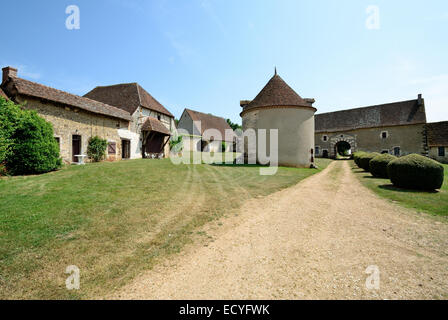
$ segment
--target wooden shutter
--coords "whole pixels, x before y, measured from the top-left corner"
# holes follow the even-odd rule
[[[110,142],[108,145],[108,154],[116,154],[116,143],[114,142]]]

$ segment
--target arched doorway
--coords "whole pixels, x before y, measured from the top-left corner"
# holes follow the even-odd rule
[[[350,157],[352,153],[352,148],[350,144],[346,141],[340,141],[335,144],[335,150],[334,150],[336,157],[340,156],[341,157]]]
[[[199,142],[198,140],[197,147],[197,151],[202,152],[208,152],[209,150],[209,146],[210,142],[208,141],[202,140],[202,138]]]

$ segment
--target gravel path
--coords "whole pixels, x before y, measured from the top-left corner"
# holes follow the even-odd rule
[[[218,223],[212,223],[205,231],[214,239],[207,243],[201,242],[188,246],[183,253],[156,267],[107,298],[128,299],[407,299],[420,299],[448,298],[448,224],[436,218],[399,207],[392,203],[379,198],[360,184],[346,161],[335,161],[325,170],[292,187],[266,197],[250,200],[234,216],[225,218]],[[366,285],[366,267],[376,265],[379,271],[380,289],[367,290]]]

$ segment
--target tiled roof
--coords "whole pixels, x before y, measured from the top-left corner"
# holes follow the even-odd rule
[[[120,84],[108,86],[101,86],[95,88],[85,95],[86,97],[112,105],[123,109],[132,114],[136,111],[138,107],[142,106],[146,108],[166,115],[174,118],[174,116],[161,104],[137,83],[129,83],[127,84]]]
[[[8,100],[8,97],[7,96],[1,88],[0,89],[0,97],[2,97]]]
[[[142,131],[153,131],[161,133],[165,135],[171,135],[170,131],[169,131],[163,123],[157,119],[153,117],[148,117],[145,121],[142,127]]]
[[[46,86],[20,78],[11,77],[7,86],[11,85],[16,89],[19,94],[55,102],[85,110],[94,113],[113,117],[130,121],[131,117],[129,113],[118,108],[93,100],[72,94]]]
[[[228,141],[233,142],[233,136],[232,139],[227,138],[226,140],[225,130],[232,130],[232,129],[224,118],[215,116],[213,115],[200,112],[189,109],[184,109],[189,115],[193,121],[201,121],[201,130],[200,134],[203,135],[204,131],[208,129],[214,129],[218,130],[221,134],[223,141]]]
[[[315,128],[316,132],[331,132],[344,131],[363,128],[368,128],[392,126],[402,125],[421,124],[426,123],[426,116],[424,104],[424,100],[422,98],[420,105],[418,100],[413,100],[379,105],[319,114],[315,114]]]
[[[445,122],[429,123],[426,125],[427,131],[428,142],[428,146],[432,147],[432,146],[436,147],[437,146],[448,146],[448,121],[443,121]]]
[[[264,107],[287,106],[291,106],[312,107],[312,104],[309,103],[295,92],[279,75],[275,74],[269,81],[256,97],[255,99],[251,101],[248,105],[244,107],[243,111],[254,108]]]

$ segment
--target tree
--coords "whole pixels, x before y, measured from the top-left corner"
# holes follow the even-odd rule
[[[232,129],[233,130],[242,129],[242,126],[236,123],[233,123],[230,119],[226,119],[227,122]]]
[[[105,158],[107,145],[108,144],[107,140],[101,138],[97,136],[93,137],[91,137],[88,142],[87,154],[89,158],[93,160],[95,162],[99,162]]]

